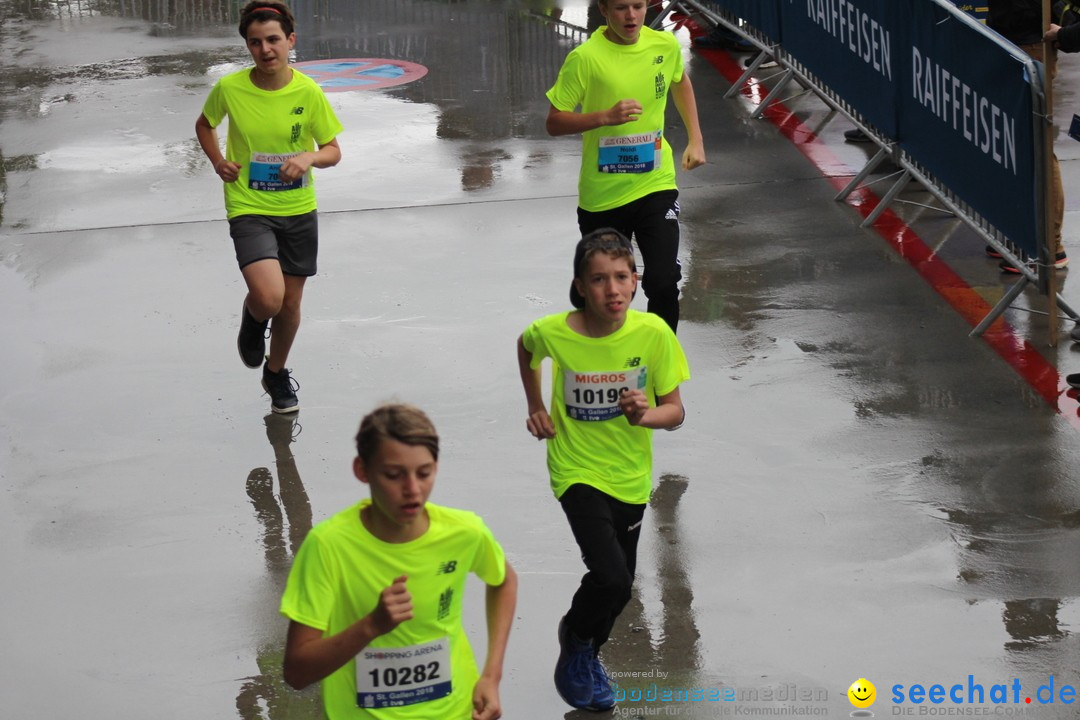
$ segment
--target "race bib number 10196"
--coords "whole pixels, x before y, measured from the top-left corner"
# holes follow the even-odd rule
[[[618,405],[621,394],[624,390],[645,389],[647,378],[647,367],[641,366],[628,371],[610,372],[577,372],[565,369],[563,379],[564,400],[568,417],[575,420],[586,421],[603,421],[615,419],[624,415]]]

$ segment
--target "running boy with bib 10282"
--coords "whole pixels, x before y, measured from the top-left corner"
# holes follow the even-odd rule
[[[614,694],[598,653],[631,595],[641,523],[652,488],[652,430],[678,428],[685,415],[678,386],[689,378],[689,368],[677,337],[659,316],[628,309],[638,283],[630,240],[611,228],[591,232],[579,242],[575,253],[571,300],[576,310],[549,315],[531,324],[518,340],[518,364],[528,406],[527,430],[536,438],[547,441],[547,462],[551,486],[566,515],[587,570],[558,631],[560,654],[555,671],[555,688],[569,705],[590,710],[603,710],[614,706]],[[542,398],[540,364],[551,357],[553,378],[550,414]]]
[[[648,298],[648,311],[660,315],[674,331],[679,320],[679,207],[674,160],[664,132],[667,98],[670,91],[687,131],[688,141],[681,163],[683,170],[691,170],[706,162],[693,88],[683,65],[681,46],[671,33],[655,31],[644,25],[647,0],[598,0],[600,10],[608,24],[597,29],[588,40],[570,52],[553,87],[547,93],[550,104],[546,127],[552,136],[582,133],[583,139],[579,184],[578,223],[582,235],[602,227],[611,227],[636,241],[644,262],[643,290]]]
[[[284,662],[285,681],[299,689],[321,680],[326,717],[332,720],[494,720],[502,715],[499,689],[505,652],[516,601],[517,577],[485,523],[476,514],[427,503],[436,478],[439,448],[436,430],[423,412],[409,405],[382,405],[363,419],[356,439],[358,454],[352,466],[356,477],[370,488],[370,498],[349,507],[311,529],[296,556],[281,604],[281,612],[290,619]],[[478,575],[487,586],[488,649],[483,671],[478,669],[461,621],[468,573]]]

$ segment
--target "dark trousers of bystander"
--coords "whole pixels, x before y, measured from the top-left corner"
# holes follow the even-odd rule
[[[566,625],[579,639],[591,640],[597,649],[608,640],[616,619],[630,599],[636,566],[636,557],[641,525],[646,505],[624,503],[589,485],[573,484],[559,499],[588,571],[583,577],[566,616]]]
[[[1060,253],[1064,252],[1062,237],[1064,210],[1064,193],[1059,161],[1055,153],[1051,153],[1051,182],[1048,199],[1051,205],[1051,225],[1050,230],[1054,243],[1054,253]],[[1043,62],[1043,43],[1028,45],[1019,45],[1020,49],[1039,62]],[[1057,67],[1056,57],[1055,56],[1050,77],[1051,82],[1055,79]]]

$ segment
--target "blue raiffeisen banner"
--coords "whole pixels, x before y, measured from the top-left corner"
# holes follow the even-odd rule
[[[900,22],[900,7],[908,3],[895,0],[781,0],[781,36],[784,49],[800,62],[825,85],[849,102],[886,137],[897,138],[896,100],[904,70],[901,49],[904,29]]]
[[[995,41],[976,23],[952,6],[929,0],[907,0],[901,4],[902,21],[909,30],[909,41],[895,49],[903,52],[903,91],[900,97],[900,146],[1031,256],[1037,256],[1038,211],[1036,207],[1034,145],[1035,134],[1032,91],[1025,64],[1026,54]]]
[[[715,6],[720,10],[731,14],[746,21],[749,25],[760,31],[766,36],[776,42],[781,42],[780,3],[785,0],[709,0],[708,4]]]

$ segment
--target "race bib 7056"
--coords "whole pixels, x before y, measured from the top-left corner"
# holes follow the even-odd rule
[[[661,130],[633,135],[621,136],[609,136],[599,138],[598,159],[598,171],[604,173],[643,173],[652,171],[656,166],[657,158],[662,149]]]

